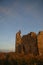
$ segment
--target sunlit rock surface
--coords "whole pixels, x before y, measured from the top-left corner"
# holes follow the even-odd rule
[[[37,36],[38,42],[39,54],[42,55],[43,53],[43,31],[40,31]]]

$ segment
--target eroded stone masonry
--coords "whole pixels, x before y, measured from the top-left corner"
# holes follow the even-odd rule
[[[43,52],[43,31],[40,31],[37,35],[35,32],[31,32],[26,35],[21,36],[21,31],[18,31],[16,34],[16,50],[15,48],[16,53],[22,54],[26,54],[37,55],[41,55]]]

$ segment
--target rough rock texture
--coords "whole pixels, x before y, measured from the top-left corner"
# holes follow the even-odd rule
[[[16,33],[16,53],[20,53],[27,54],[38,55],[39,53],[38,48],[37,37],[36,33],[32,32],[28,33],[30,34],[24,35],[21,37],[21,32],[20,31]]]
[[[22,46],[23,47],[21,43],[22,39],[21,41],[22,37],[21,36],[21,31],[20,31],[16,33],[16,51],[15,49],[16,53],[22,53],[22,48],[23,50]]]
[[[29,53],[27,54],[38,55],[39,54],[38,49],[37,41],[37,37],[35,33],[33,32],[32,32],[28,34],[23,36],[22,39],[23,48],[24,54],[26,54]]]
[[[43,53],[43,31],[40,31],[37,36],[38,43],[39,53],[41,56]]]

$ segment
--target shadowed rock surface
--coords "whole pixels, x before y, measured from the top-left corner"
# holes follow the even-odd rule
[[[23,48],[24,54],[28,54],[37,55],[39,54],[37,41],[37,37],[35,33],[34,32],[30,32],[29,34],[23,36],[22,39]]]

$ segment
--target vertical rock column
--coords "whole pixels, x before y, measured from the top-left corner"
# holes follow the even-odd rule
[[[38,43],[39,53],[41,56],[43,53],[43,31],[40,31],[37,36]]]
[[[22,48],[21,39],[21,31],[20,31],[16,33],[16,53],[21,53],[22,52]]]
[[[37,36],[35,32],[30,32],[30,43],[31,49],[30,47],[31,51],[32,54],[37,56],[38,55],[39,55],[38,45],[37,40]]]

